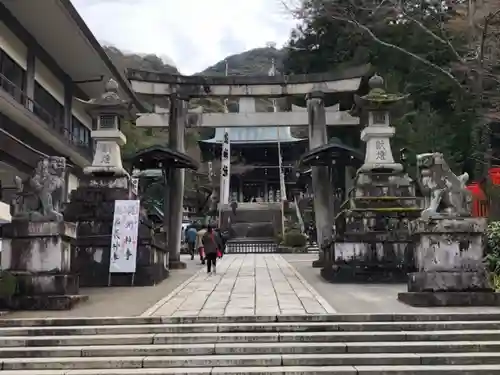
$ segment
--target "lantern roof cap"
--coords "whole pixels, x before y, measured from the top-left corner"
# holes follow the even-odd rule
[[[111,114],[115,113],[118,115],[130,114],[132,103],[131,101],[122,99],[119,94],[119,84],[112,78],[108,80],[104,86],[104,91],[100,97],[91,99],[87,101],[77,99],[85,106],[87,110],[98,114],[104,112]]]

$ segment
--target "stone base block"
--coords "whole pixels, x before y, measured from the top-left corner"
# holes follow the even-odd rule
[[[304,247],[293,247],[283,246],[279,245],[278,247],[277,245],[277,253],[307,253],[307,249]],[[318,260],[314,260],[316,261],[313,261],[313,267],[315,267],[314,264],[319,261]],[[319,268],[321,267],[316,267]]]
[[[312,267],[315,268],[321,268],[325,267],[325,263],[323,259],[317,259],[312,262]]]
[[[169,265],[169,269],[186,269],[187,266],[185,262],[179,261],[170,261]]]
[[[18,220],[2,227],[3,241],[2,239],[1,263],[2,269],[7,271],[30,274],[68,274],[71,269],[72,247],[71,245],[76,237],[77,229],[77,225],[73,223],[63,222],[33,222]]]
[[[166,279],[169,275],[169,270],[168,270],[160,264],[155,264],[147,266],[139,266],[133,278],[131,273],[113,273],[110,280],[107,265],[94,264],[94,267],[88,272],[81,274],[80,283],[81,287],[131,287],[154,286]],[[111,280],[111,285],[108,284]]]
[[[433,218],[429,220],[420,219],[413,221],[411,231],[416,240],[415,255],[415,262],[417,270],[424,273],[433,272],[474,271],[480,271],[484,268],[483,235],[486,229],[486,219],[482,218]]]
[[[36,273],[36,274],[24,272],[11,271],[10,273],[16,278],[17,286],[17,290],[16,295],[23,296],[32,296],[63,295],[76,295],[79,291],[79,279],[77,275],[67,274]]]
[[[407,281],[407,274],[405,270],[397,267],[386,267],[351,265],[344,264],[340,265],[336,264],[331,264],[321,268],[321,276],[326,280],[332,283],[401,283]]]
[[[456,307],[481,306],[500,306],[500,293],[492,292],[488,292],[409,292],[398,293],[398,299],[399,301],[414,307],[441,307],[452,306]]]
[[[492,291],[489,281],[488,276],[485,271],[452,271],[450,272],[417,272],[409,274],[408,279],[408,292],[456,292],[479,291]]]
[[[326,266],[327,265],[324,252],[320,250],[318,254],[318,259],[314,260],[312,263],[312,267],[315,268],[322,268]]]
[[[88,301],[88,296],[82,295],[40,295],[36,296],[16,296],[6,300],[0,300],[0,308],[5,308],[11,310],[71,310],[78,302]]]

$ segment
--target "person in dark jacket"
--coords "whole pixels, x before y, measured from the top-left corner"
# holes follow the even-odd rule
[[[213,229],[216,234],[221,245],[220,252],[220,257],[222,258],[223,254],[224,255],[226,247],[226,243],[227,241],[225,237],[221,231],[220,228]]]
[[[212,275],[212,267],[213,269],[213,274],[216,274],[216,268],[217,252],[222,250],[222,245],[218,237],[211,226],[209,225],[206,232],[203,236],[202,242],[204,247],[205,257],[207,265],[207,273]]]

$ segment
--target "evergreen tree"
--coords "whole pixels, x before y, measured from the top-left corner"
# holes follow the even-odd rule
[[[413,153],[436,151],[443,152],[455,172],[467,171],[472,174],[475,160],[469,157],[472,153],[471,146],[471,138],[472,126],[477,119],[476,104],[469,92],[446,75],[415,58],[411,55],[416,55],[432,64],[451,72],[456,58],[453,51],[461,49],[465,42],[458,34],[449,39],[455,49],[443,48],[442,44],[422,28],[410,22],[395,22],[365,17],[363,21],[383,41],[392,45],[403,46],[410,54],[403,53],[396,48],[391,48],[375,41],[358,27],[347,22],[339,21],[322,12],[310,10],[300,26],[292,32],[288,47],[288,53],[284,61],[287,74],[301,74],[335,70],[348,66],[370,63],[379,74],[384,76],[388,91],[410,94],[408,101],[393,113],[393,124],[397,129],[394,145],[394,149],[406,147]],[[310,2],[307,6],[313,8],[316,3]],[[365,16],[357,14],[358,20]],[[434,27],[432,23],[425,27]]]

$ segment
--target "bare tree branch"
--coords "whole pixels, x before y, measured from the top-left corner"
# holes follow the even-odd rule
[[[390,49],[396,50],[406,55],[439,72],[447,77],[458,87],[462,90],[462,86],[459,80],[449,71],[410,51],[397,45],[387,42],[379,38],[368,26],[357,21],[350,10],[344,9],[342,10],[348,15],[341,15],[341,10],[332,1],[324,0],[318,0],[317,5],[321,8],[325,15],[334,20],[349,24],[357,28],[372,39],[376,43]],[[432,32],[416,19],[412,18],[411,21],[418,25],[423,30],[432,37],[440,42],[449,46],[456,55],[458,62],[462,62],[462,57],[458,54],[451,44]],[[283,6],[299,19],[304,19],[308,17],[300,8],[292,10],[285,0],[281,0]],[[375,10],[379,10],[381,6],[387,0],[383,0],[376,8],[375,6]],[[354,7],[361,8],[349,0],[350,4]],[[335,13],[328,10],[329,8],[333,8],[338,11]],[[391,3],[393,7],[395,5]]]
[[[333,16],[330,16],[335,20],[348,23],[355,26],[361,30],[367,35],[374,41],[382,46],[396,50],[412,58],[433,69],[438,71],[446,76],[457,86],[462,90],[462,85],[454,75],[449,71],[416,54],[394,44],[386,42],[381,39],[367,26],[350,19]]]
[[[457,60],[459,62],[463,63],[464,61],[463,57],[461,56],[460,55],[452,44],[449,39],[445,39],[433,32],[421,22],[416,19],[405,12],[404,11],[405,18],[409,19],[409,20],[420,28],[424,32],[435,40],[447,46],[449,49],[453,54]]]

